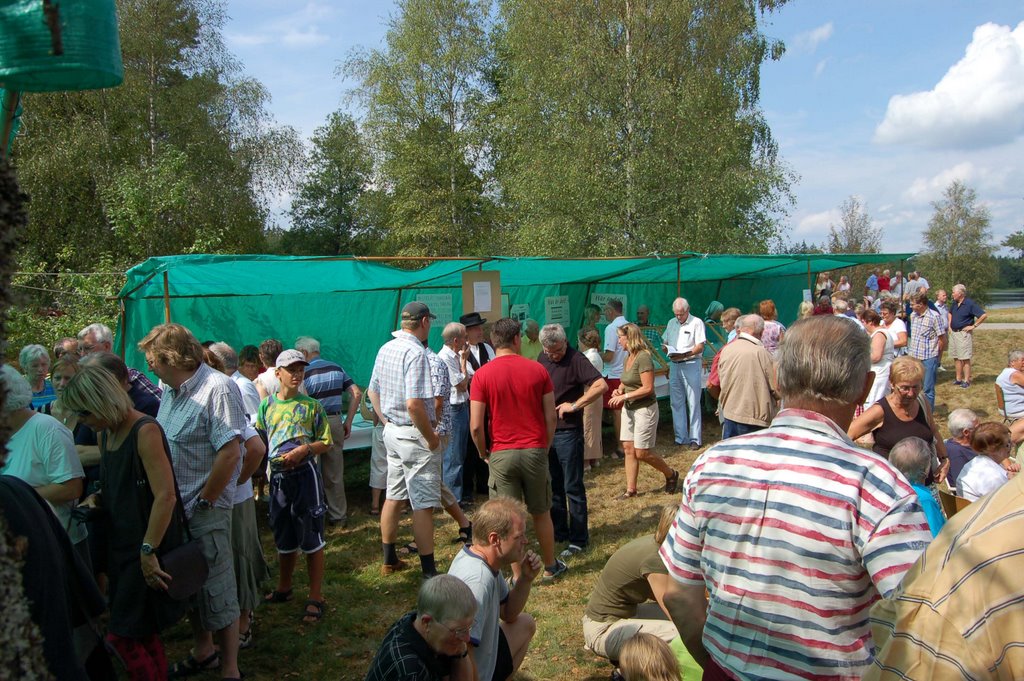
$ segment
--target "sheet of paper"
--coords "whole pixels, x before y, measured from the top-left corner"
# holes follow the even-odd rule
[[[511,307],[509,316],[514,319],[522,323],[530,318],[530,304],[513,304]]]
[[[679,350],[671,345],[667,345],[665,350],[666,354],[670,355],[677,354],[684,354]]]
[[[480,312],[488,312],[492,311],[492,307],[491,288],[490,283],[485,281],[481,282],[473,282],[473,311]]]
[[[551,296],[545,298],[545,324],[561,324],[564,328],[570,324],[570,305],[568,296]]]

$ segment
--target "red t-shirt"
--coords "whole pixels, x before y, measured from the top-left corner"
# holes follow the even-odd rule
[[[543,405],[544,394],[553,393],[553,384],[548,373],[539,362],[516,355],[501,355],[482,366],[473,376],[470,389],[470,400],[486,404],[489,415],[492,440],[492,451],[511,449],[548,448],[547,428]]]

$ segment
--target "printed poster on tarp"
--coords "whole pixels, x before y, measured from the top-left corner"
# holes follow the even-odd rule
[[[530,318],[530,304],[515,304],[511,306],[509,316],[512,318],[520,322],[521,324]]]
[[[442,328],[453,320],[453,299],[452,294],[421,294],[417,296],[416,300],[425,304],[436,317],[433,323],[433,327]]]
[[[628,310],[626,294],[620,293],[591,293],[590,299],[590,303],[597,306],[603,311],[606,304],[609,300],[619,300],[622,304],[623,314],[625,315]]]
[[[545,324],[559,324],[567,328],[571,323],[569,297],[564,295],[562,296],[550,296],[545,298]]]

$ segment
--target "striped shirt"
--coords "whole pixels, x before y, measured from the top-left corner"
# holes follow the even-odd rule
[[[191,516],[200,492],[208,480],[219,450],[233,439],[240,437],[246,423],[240,392],[234,380],[202,363],[194,374],[176,390],[168,386],[164,391],[157,419],[164,430],[169,444],[173,469],[186,513]],[[232,482],[213,503],[216,508],[233,509],[234,493]],[[237,478],[242,464],[239,459],[232,481]]]
[[[376,357],[368,389],[379,394],[384,418],[398,426],[414,425],[405,401],[412,399],[424,399],[428,420],[434,421],[434,398],[429,362],[423,345],[415,336],[403,331],[395,334],[394,339],[382,346]]]
[[[339,365],[318,357],[310,362],[306,369],[303,383],[309,396],[315,398],[322,404],[328,415],[339,415],[342,411],[344,393],[355,383]]]
[[[877,455],[857,448],[833,421],[814,412],[789,409],[780,412],[767,430],[722,441],[699,457],[685,479],[680,510],[660,553],[673,578],[687,585],[706,585],[711,597],[702,639],[710,656],[735,679],[859,679],[873,657],[867,618],[871,603],[892,591],[932,538],[915,493],[900,473]]]
[[[1020,577],[1024,572],[1024,476],[1018,475],[996,492],[976,502],[950,519],[892,596],[875,604],[871,611],[871,631],[878,653],[863,679],[932,679],[1011,680],[1024,679],[1024,647],[1021,643],[1024,626],[1024,586]]]

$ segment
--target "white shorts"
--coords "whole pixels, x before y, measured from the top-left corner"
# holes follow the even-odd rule
[[[440,447],[435,451],[429,450],[423,437],[415,426],[398,426],[390,423],[385,426],[383,438],[387,451],[387,460],[388,466],[387,477],[386,500],[409,500],[412,510],[441,507],[441,486],[444,450]]]

